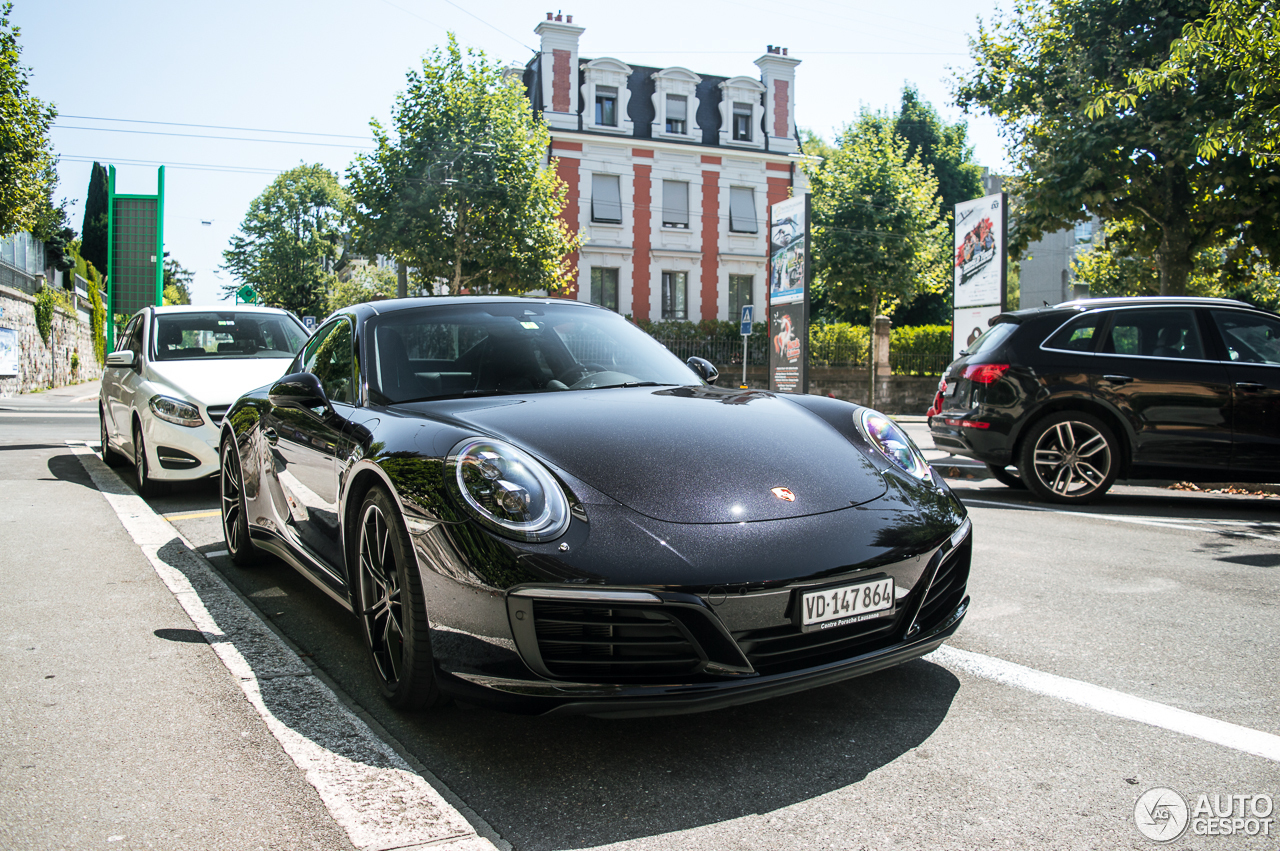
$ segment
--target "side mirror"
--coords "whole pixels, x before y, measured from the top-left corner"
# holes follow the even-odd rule
[[[709,361],[700,357],[693,356],[689,358],[686,363],[689,368],[693,370],[696,374],[709,384],[714,384],[719,375],[717,368]]]
[[[287,375],[274,384],[269,391],[269,401],[276,406],[288,406],[306,408],[324,407],[327,411],[332,409],[328,399],[317,377],[312,373],[302,372]]]
[[[135,366],[135,352],[126,349],[108,353],[106,360],[106,368],[131,368]]]

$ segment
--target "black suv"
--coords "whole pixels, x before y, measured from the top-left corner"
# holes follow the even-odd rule
[[[1004,313],[947,369],[928,422],[938,449],[980,460],[1006,485],[1026,487],[1042,499],[1058,502],[1084,502],[1103,495],[1117,478],[1169,478],[1205,481],[1280,482],[1280,316],[1230,299],[1162,298],[1097,298]]]

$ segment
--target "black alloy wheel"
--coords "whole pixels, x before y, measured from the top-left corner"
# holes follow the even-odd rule
[[[225,544],[230,558],[237,566],[246,567],[260,562],[259,553],[250,536],[243,487],[242,469],[235,441],[227,438],[222,445],[219,481],[221,504],[221,518]]]
[[[99,412],[100,426],[100,456],[102,461],[107,465],[111,467],[121,467],[126,463],[126,459],[110,447],[104,412],[100,406]]]
[[[392,497],[382,487],[374,487],[367,496],[359,514],[355,600],[364,639],[384,697],[396,708],[419,710],[439,705],[442,699],[435,676],[429,629],[421,585],[410,541]]]
[[[989,464],[987,466],[992,478],[1009,488],[1020,489],[1026,489],[1026,486],[1021,477],[1018,473],[999,465]]]
[[[134,446],[134,470],[138,494],[144,498],[150,498],[158,496],[164,492],[164,485],[150,476],[149,465],[146,454],[145,441],[140,426],[135,424],[133,432]]]
[[[1025,485],[1038,497],[1047,501],[1062,503],[1084,503],[1100,497],[1112,486],[1119,469],[1119,445],[1110,428],[1094,416],[1079,412],[1065,411],[1045,417],[1033,426],[1022,443],[1018,467]]]

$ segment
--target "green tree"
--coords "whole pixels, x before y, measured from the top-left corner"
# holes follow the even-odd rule
[[[392,269],[386,269],[368,265],[360,265],[353,269],[345,280],[339,280],[332,284],[328,292],[327,301],[327,311],[331,313],[354,304],[395,297],[397,290],[397,272]]]
[[[372,122],[378,150],[359,158],[347,171],[354,207],[356,249],[364,255],[389,254],[415,268],[420,280],[447,282],[450,291],[521,293],[537,289],[556,290],[569,280],[565,260],[578,243],[559,218],[567,188],[544,162],[549,140],[547,128],[534,116],[519,81],[504,77],[501,67],[476,50],[464,55],[451,33],[446,50],[435,49],[424,58],[420,69],[409,72],[407,90],[397,97],[392,119],[394,138],[377,121]]]
[[[324,315],[328,289],[336,279],[332,272],[343,237],[345,215],[350,200],[335,174],[318,164],[298,166],[280,175],[252,202],[237,234],[232,237],[230,247],[223,252],[224,266],[239,281],[224,286],[224,298],[231,297],[244,283],[253,286],[259,294],[261,303],[283,307],[301,315]]]
[[[1226,149],[1209,158],[1200,154],[1201,141],[1212,126],[1233,114],[1235,99],[1228,73],[1219,68],[1202,68],[1193,86],[1156,90],[1142,97],[1118,100],[1114,96],[1129,90],[1131,75],[1159,68],[1170,58],[1172,47],[1186,26],[1206,18],[1211,0],[1016,0],[1014,12],[980,28],[970,45],[975,68],[957,84],[957,100],[964,109],[983,109],[1002,121],[1019,172],[1008,184],[1018,212],[1009,248],[1015,257],[1036,238],[1084,220],[1090,212],[1105,220],[1125,223],[1136,253],[1153,257],[1159,270],[1161,294],[1185,294],[1198,252],[1234,241],[1242,249],[1274,256],[1280,249],[1280,163],[1262,164]]]
[[[1224,149],[1247,155],[1258,164],[1280,156],[1280,70],[1280,3],[1275,0],[1215,0],[1207,17],[1187,25],[1172,46],[1169,58],[1157,69],[1141,69],[1129,75],[1134,90],[1113,95],[1110,102],[1121,101],[1127,106],[1148,95],[1194,87],[1207,76],[1227,75],[1227,84],[1234,97],[1231,112],[1208,125],[1199,145],[1202,157],[1217,157]],[[1108,107],[1107,97],[1098,107]]]
[[[95,161],[92,167],[86,198],[81,233],[81,256],[101,271],[107,271],[108,249],[108,224],[109,184],[107,170]]]
[[[56,159],[48,136],[49,126],[58,114],[56,108],[31,95],[28,90],[30,69],[21,65],[20,29],[10,24],[12,3],[5,3],[0,9],[0,115],[3,119],[0,123],[0,237],[25,230],[41,238],[55,233],[65,226],[65,212],[52,204],[51,198],[56,182]]]
[[[857,123],[845,129],[832,153],[819,165],[809,167],[812,199],[812,241],[816,275],[828,301],[836,307],[867,306],[872,323],[882,307],[911,300],[919,293],[944,286],[948,280],[950,249],[949,233],[938,202],[938,184],[930,169],[908,155],[909,143],[895,132],[891,118],[865,113]],[[871,386],[874,401],[875,368],[872,357]]]
[[[194,278],[194,273],[184,267],[174,258],[165,257],[163,268],[163,304],[168,305],[191,305],[190,285]]]

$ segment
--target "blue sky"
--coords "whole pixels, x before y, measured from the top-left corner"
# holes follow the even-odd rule
[[[386,119],[407,71],[453,30],[463,45],[479,48],[505,63],[527,61],[539,44],[533,29],[548,11],[564,11],[586,29],[579,44],[582,57],[614,56],[630,63],[655,66],[677,65],[715,75],[758,74],[753,62],[771,44],[784,46],[799,60],[796,91],[798,123],[828,138],[865,108],[896,108],[904,83],[910,82],[951,121],[961,116],[949,103],[951,70],[967,68],[967,37],[1008,0],[911,0],[898,4],[825,0],[651,0],[642,4],[580,0],[571,8],[514,0],[489,0],[484,4],[442,0],[225,0],[217,4],[146,0],[15,0],[12,21],[22,29],[23,62],[32,68],[31,90],[61,112],[51,138],[61,161],[59,195],[73,201],[72,220],[78,230],[92,160],[117,164],[119,188],[124,192],[154,193],[157,163],[166,167],[166,251],[196,273],[193,295],[196,303],[215,303],[227,274],[218,272],[222,253],[251,202],[280,170],[316,161],[342,174],[355,155],[368,148],[370,118]],[[1001,170],[1007,163],[995,124],[984,117],[969,117],[978,162]],[[213,125],[237,130],[174,125]]]

